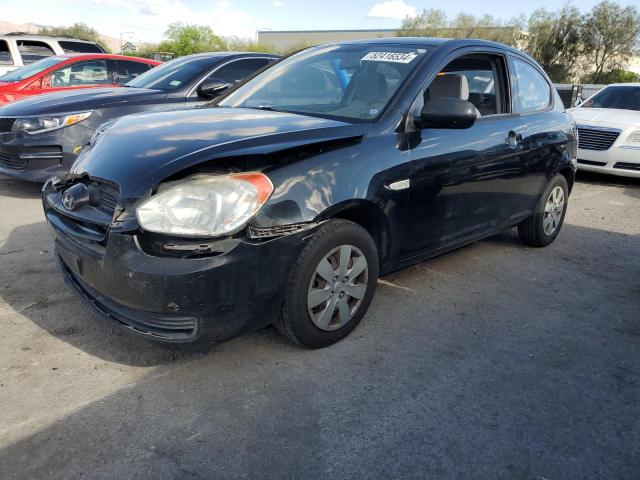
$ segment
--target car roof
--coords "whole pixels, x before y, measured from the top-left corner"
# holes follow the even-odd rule
[[[11,32],[13,33],[0,34],[0,38],[5,39],[31,39],[44,40],[44,39],[60,41],[72,41],[82,43],[95,44],[95,42],[84,40],[78,39],[74,37],[68,36],[58,36],[35,34],[31,34],[19,32]]]
[[[267,57],[280,58],[281,56],[277,54],[271,53],[253,52],[231,51],[221,51],[219,52],[208,52],[198,53],[180,57],[176,57],[176,59],[181,58],[225,58],[235,56],[248,56]]]
[[[505,50],[522,55],[527,55],[521,51],[504,44],[486,40],[472,38],[456,39],[437,37],[385,37],[383,38],[377,38],[357,40],[350,40],[327,43],[330,45],[353,44],[405,45],[417,46],[434,47],[448,46],[452,48],[462,47],[471,45],[476,46],[486,46]]]
[[[67,60],[76,59],[82,60],[85,59],[89,60],[96,59],[109,59],[118,60],[116,59],[144,62],[144,63],[161,64],[162,62],[150,59],[140,57],[136,57],[113,54],[89,53],[64,53],[66,54],[55,55],[51,57],[59,58]]]

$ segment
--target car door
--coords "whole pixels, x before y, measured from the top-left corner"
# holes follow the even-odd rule
[[[476,123],[468,129],[422,129],[411,147],[412,174],[410,184],[409,238],[405,254],[410,256],[430,251],[434,251],[474,240],[494,231],[504,222],[502,203],[510,200],[503,195],[501,179],[519,168],[519,135],[513,128],[506,58],[501,52],[464,50],[447,60],[442,69],[417,98],[411,111],[420,110],[425,101],[438,96],[454,96],[472,102],[478,111]]]
[[[503,216],[512,224],[529,216],[533,211],[546,184],[550,165],[562,163],[564,143],[561,139],[565,134],[562,129],[564,123],[564,107],[558,95],[538,67],[524,57],[509,56],[513,105],[513,130],[517,132],[519,143],[519,168],[513,171],[502,180],[503,185],[502,189],[510,201],[502,204]]]
[[[42,93],[49,93],[80,88],[111,87],[116,86],[113,80],[108,64],[108,60],[100,59],[94,59],[90,60],[83,60],[68,64],[46,74],[42,79]]]
[[[205,76],[196,84],[187,97],[186,102],[195,104],[204,103],[212,100],[212,98],[204,98],[199,96],[197,89],[199,85],[208,80],[216,80],[233,85],[243,80],[250,75],[274,61],[274,58],[262,57],[245,58],[234,59],[216,68]]]

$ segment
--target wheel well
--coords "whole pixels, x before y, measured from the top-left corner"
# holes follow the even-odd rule
[[[570,193],[573,187],[574,181],[574,174],[573,170],[569,167],[566,167],[561,170],[560,170],[559,174],[563,175],[565,178],[567,182],[568,188]]]
[[[359,225],[365,229],[372,237],[377,247],[380,264],[381,266],[387,256],[388,240],[388,233],[383,220],[379,218],[376,214],[364,208],[359,208],[350,208],[336,212],[331,218],[338,218],[350,221]]]

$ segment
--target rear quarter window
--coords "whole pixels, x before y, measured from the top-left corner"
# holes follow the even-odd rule
[[[0,65],[12,65],[13,63],[12,57],[10,52],[8,43],[4,40],[0,40]]]
[[[41,41],[23,40],[17,40],[16,42],[23,64],[26,65],[46,57],[53,56],[54,52],[51,46],[46,43]]]
[[[514,113],[527,113],[541,111],[547,109],[551,103],[551,88],[547,81],[538,71],[538,70],[528,63],[517,59],[513,59],[514,72],[517,80],[517,91],[513,92]]]
[[[93,43],[89,43],[72,41],[59,41],[58,43],[65,53],[104,53],[102,49],[98,45]]]

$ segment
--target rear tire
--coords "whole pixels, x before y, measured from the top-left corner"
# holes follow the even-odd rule
[[[367,231],[357,224],[344,220],[330,220],[319,228],[306,245],[291,272],[286,286],[281,315],[275,322],[275,327],[280,333],[299,345],[314,348],[326,347],[342,339],[355,328],[367,311],[375,291],[378,275],[378,255],[375,243]]]
[[[568,185],[564,176],[559,174],[552,178],[541,197],[539,202],[533,215],[518,225],[518,231],[520,239],[523,243],[535,247],[544,247],[553,242],[558,235],[562,227],[564,220],[568,204]]]

